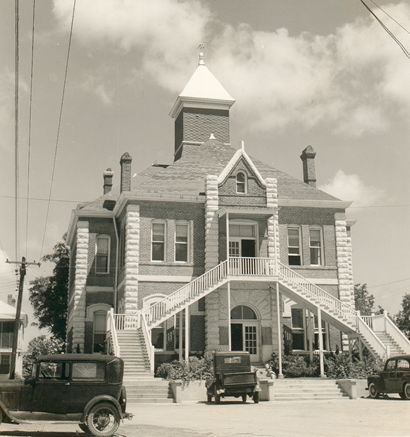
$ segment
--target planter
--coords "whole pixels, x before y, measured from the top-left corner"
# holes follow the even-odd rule
[[[366,390],[367,384],[367,379],[340,379],[336,381],[341,390],[345,392],[349,397],[351,399],[355,399],[368,396],[368,391]]]
[[[184,383],[181,381],[171,381],[170,385],[173,395],[175,403],[188,402],[202,402],[207,400],[207,396],[205,384],[205,380],[200,380],[196,381],[192,381]]]

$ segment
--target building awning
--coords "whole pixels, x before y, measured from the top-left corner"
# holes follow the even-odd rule
[[[264,218],[269,217],[273,215],[275,211],[275,207],[223,207],[218,210],[218,216],[221,217],[228,213],[230,218],[234,218],[247,216],[249,218]]]

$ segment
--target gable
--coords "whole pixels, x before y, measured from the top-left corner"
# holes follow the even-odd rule
[[[225,206],[229,205],[266,206],[266,190],[264,184],[259,175],[255,173],[254,169],[247,158],[241,155],[229,172],[229,173],[219,185],[219,196],[220,204]],[[245,192],[238,192],[237,177],[240,172],[245,176],[244,181]]]

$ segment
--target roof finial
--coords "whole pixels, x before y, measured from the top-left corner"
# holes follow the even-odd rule
[[[205,56],[204,52],[206,43],[201,43],[198,45],[199,53],[198,65],[205,65]]]
[[[244,151],[245,151],[245,144],[244,140],[241,140],[241,150]]]

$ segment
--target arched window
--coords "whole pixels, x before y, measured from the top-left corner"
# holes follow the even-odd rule
[[[236,176],[236,192],[240,194],[245,194],[247,191],[247,180],[246,176],[244,172],[238,172]]]
[[[240,320],[256,320],[257,318],[256,314],[255,313],[250,307],[242,305],[241,305],[234,307],[231,311],[231,319]]]

